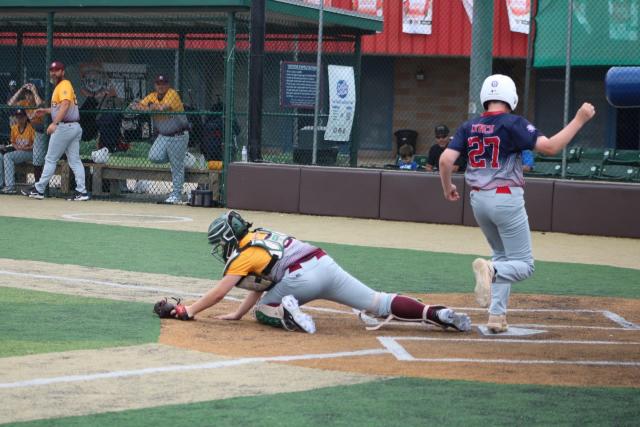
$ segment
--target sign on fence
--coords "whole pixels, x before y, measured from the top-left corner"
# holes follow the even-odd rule
[[[298,62],[282,61],[280,68],[280,106],[283,108],[296,108],[313,109],[315,105],[315,91],[317,68],[314,63]]]
[[[328,122],[326,128],[324,139],[334,141],[348,141],[350,137],[356,105],[354,71],[353,67],[346,66],[328,65],[329,94],[329,102],[330,106]]]

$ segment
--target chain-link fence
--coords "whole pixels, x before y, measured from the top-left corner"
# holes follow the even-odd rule
[[[556,1],[542,0],[538,2],[537,25],[534,61],[536,69],[535,94],[535,122],[550,135],[557,131],[571,119],[583,102],[590,102],[596,106],[597,115],[574,139],[565,152],[557,156],[536,156],[534,173],[547,176],[594,180],[639,182],[640,154],[640,105],[618,108],[611,106],[606,97],[605,75],[612,66],[640,66],[638,51],[640,47],[639,21],[640,2],[636,0],[574,0]],[[639,74],[630,73],[628,77],[638,82],[640,78]]]
[[[43,153],[39,146],[51,117],[36,118],[34,106],[39,98],[48,105],[53,91],[47,67],[53,60],[65,63],[65,75],[75,89],[83,133],[79,153],[85,167],[86,188],[95,196],[136,200],[187,201],[194,190],[213,191],[223,202],[225,160],[242,161],[244,148],[249,152],[249,98],[250,14],[246,11],[167,12],[122,14],[115,10],[100,14],[62,12],[1,15],[0,52],[7,61],[0,65],[0,98],[8,101],[0,107],[0,138],[8,142],[15,107],[25,107],[35,129],[34,168],[15,165],[16,187],[21,180],[31,184],[42,171]],[[279,163],[392,168],[403,165],[401,146],[410,145],[415,164],[426,170],[435,170],[437,154],[469,113],[469,59],[454,52],[468,50],[470,35],[448,40],[452,55],[404,55],[406,34],[390,54],[379,54],[368,41],[381,35],[359,36],[363,29],[341,31],[329,25],[319,44],[317,15],[293,18],[271,13],[265,43],[261,143],[256,160]],[[547,135],[554,135],[585,100],[595,103],[598,113],[562,155],[551,157],[535,156],[532,176],[629,181],[640,180],[638,153],[640,109],[610,107],[605,97],[605,74],[611,65],[637,65],[639,0],[539,0],[536,9],[536,33],[532,73],[527,73],[525,57],[493,57],[493,72],[512,75],[523,99],[515,113],[524,114]],[[74,190],[74,173],[61,167],[47,192],[54,195]],[[315,79],[320,48],[320,82]],[[449,7],[452,3],[434,2],[434,7]],[[397,2],[386,1],[385,11]],[[412,50],[421,45],[412,38]],[[398,16],[386,14],[386,21]]]

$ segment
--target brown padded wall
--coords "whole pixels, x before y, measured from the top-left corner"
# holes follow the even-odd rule
[[[529,221],[530,229],[537,231],[551,231],[551,222],[554,191],[554,180],[550,179],[530,178],[526,180],[524,196],[525,200],[525,205]],[[475,220],[470,202],[469,192],[467,191],[464,196],[464,216],[463,225],[472,226],[478,226]]]
[[[340,216],[366,218],[379,218],[380,191],[380,170],[368,170],[348,168],[318,167],[301,167],[300,184],[300,213],[334,216]]]
[[[463,201],[451,202],[444,199],[440,178],[438,174],[421,172],[401,171],[383,171],[381,179],[380,214],[380,218],[391,220],[410,221],[461,225],[463,212]],[[464,180],[462,175],[454,175],[453,182],[460,191],[464,191]]]
[[[296,166],[264,164],[238,163],[233,163],[229,166],[227,186],[227,206],[231,208],[281,212],[290,213],[297,213],[299,208],[300,184],[300,168]]]
[[[555,181],[552,221],[552,231],[558,232],[639,238],[640,234],[640,186],[633,184],[620,184],[585,182]]]

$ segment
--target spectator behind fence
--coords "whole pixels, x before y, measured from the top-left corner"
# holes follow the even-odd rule
[[[414,171],[418,169],[418,164],[414,160],[414,151],[412,146],[408,144],[405,144],[400,147],[399,151],[398,168],[406,170],[414,170]]]
[[[29,121],[26,111],[23,109],[18,109],[14,115],[16,123],[11,126],[10,139],[10,145],[0,147],[0,187],[4,186],[0,192],[3,194],[16,194],[15,183],[15,165],[26,162],[32,159],[32,149],[35,137],[35,131]]]
[[[535,164],[534,155],[532,151],[530,150],[525,150],[523,151],[522,152],[522,166],[523,172],[529,172],[533,170],[534,170]]]
[[[33,143],[32,158],[32,163],[34,167],[34,176],[36,183],[41,177],[47,149],[47,141],[45,133],[44,120],[44,116],[37,116],[36,109],[44,105],[44,100],[40,97],[36,86],[32,83],[26,83],[7,101],[7,105],[24,107],[26,113],[31,125],[35,131],[35,138]]]
[[[171,194],[163,203],[170,204],[182,204],[181,198],[184,181],[185,157],[188,147],[190,124],[185,114],[152,114],[154,129],[159,133],[148,154],[149,161],[156,163],[170,163],[173,187]],[[184,106],[178,93],[170,86],[168,77],[159,74],[155,80],[155,91],[150,93],[142,100],[131,107],[138,110],[165,112],[184,112]]]
[[[436,143],[430,148],[428,156],[427,163],[425,167],[427,171],[438,171],[439,167],[439,160],[441,155],[447,147],[450,140],[449,133],[449,129],[445,124],[440,124],[435,127],[435,133]],[[461,157],[456,161],[453,172],[463,172],[466,167],[466,159]]]
[[[45,159],[45,163],[41,177],[28,192],[23,190],[23,194],[35,199],[43,199],[45,189],[54,174],[59,159],[66,154],[68,164],[74,174],[76,182],[76,193],[67,200],[78,201],[89,201],[89,196],[86,192],[84,167],[80,158],[80,141],[82,134],[82,129],[79,123],[80,116],[75,91],[70,81],[65,78],[65,65],[59,61],[54,61],[49,68],[50,80],[54,87],[52,95],[50,108],[40,108],[36,110],[36,115],[50,114],[52,121],[46,131],[50,138]]]

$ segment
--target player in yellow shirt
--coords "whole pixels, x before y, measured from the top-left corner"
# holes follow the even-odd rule
[[[32,160],[32,149],[35,137],[35,132],[29,121],[26,111],[23,109],[18,109],[14,114],[16,123],[11,126],[10,145],[4,146],[0,149],[0,185],[2,194],[16,194],[15,183],[15,165]]]
[[[18,90],[7,103],[9,105],[23,107],[26,112],[30,122],[35,131],[35,138],[33,146],[33,157],[32,161],[34,168],[34,174],[36,183],[40,178],[42,173],[47,147],[47,142],[44,125],[44,116],[36,114],[37,108],[43,106],[44,102],[40,96],[36,87],[33,83],[27,83]]]
[[[23,192],[23,194],[36,199],[43,199],[46,186],[54,174],[57,162],[66,153],[68,163],[74,174],[76,183],[76,194],[67,200],[85,201],[90,199],[86,192],[84,167],[80,159],[80,141],[82,133],[82,129],[79,123],[80,116],[75,93],[70,81],[65,78],[65,65],[59,61],[54,61],[49,68],[51,82],[55,87],[52,95],[50,108],[41,108],[36,111],[36,115],[51,114],[52,120],[46,131],[50,138],[42,175],[29,192]]]
[[[158,135],[149,152],[148,157],[151,162],[158,163],[170,163],[172,178],[172,192],[164,202],[168,204],[182,204],[182,192],[184,181],[184,161],[188,146],[190,126],[185,114],[152,114],[153,125]],[[149,94],[139,102],[133,105],[132,109],[156,112],[184,112],[184,107],[179,95],[169,84],[169,79],[163,75],[158,75],[155,80],[155,91]]]
[[[323,250],[315,246],[278,232],[260,228],[249,230],[253,226],[232,209],[214,220],[208,229],[208,240],[213,246],[212,255],[226,263],[223,276],[216,286],[191,305],[180,304],[167,306],[166,300],[158,302],[153,309],[162,317],[173,317],[183,320],[190,320],[198,313],[220,302],[231,289],[237,286],[250,291],[235,311],[217,318],[225,320],[239,320],[255,305],[255,317],[261,323],[290,330],[300,330],[313,334],[316,329],[312,317],[300,310],[299,306],[317,299],[330,300],[360,310],[360,317],[376,329],[391,320],[425,323],[461,331],[470,331],[471,322],[468,316],[441,305],[426,305],[412,297],[373,290],[345,271]],[[387,319],[381,323],[368,315]]]

